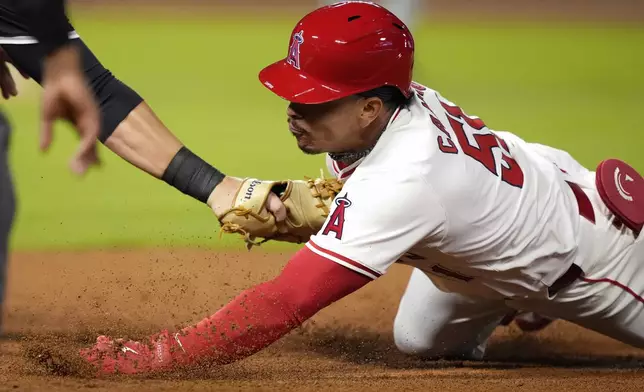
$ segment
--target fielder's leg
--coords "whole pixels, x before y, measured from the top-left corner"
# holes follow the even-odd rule
[[[9,168],[8,157],[8,151],[10,132],[10,125],[2,112],[0,112],[0,333],[2,333],[2,318],[4,306],[4,300],[6,289],[8,246],[9,239],[14,213],[14,194],[12,180]]]
[[[423,271],[414,268],[394,322],[394,338],[397,348],[405,353],[420,356],[424,358],[481,359],[484,354],[488,338],[510,310],[502,300],[472,299],[460,294],[440,291]]]

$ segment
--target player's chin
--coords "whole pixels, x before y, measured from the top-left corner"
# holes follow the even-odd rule
[[[315,146],[315,145],[310,143],[310,142],[299,139],[298,139],[297,143],[300,150],[306,154],[310,155],[314,155],[322,153],[323,151]]]

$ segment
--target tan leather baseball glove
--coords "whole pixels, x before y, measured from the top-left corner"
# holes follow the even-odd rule
[[[270,240],[298,243],[307,242],[311,236],[319,231],[324,223],[329,213],[329,207],[338,193],[342,188],[342,183],[334,179],[317,179],[274,181],[263,181],[251,178],[247,178],[242,181],[229,209],[217,215],[222,231],[226,233],[238,233],[243,236],[248,248]],[[278,223],[272,213],[266,209],[266,205],[270,192],[275,193],[286,207],[286,220]],[[257,238],[264,238],[258,242]]]

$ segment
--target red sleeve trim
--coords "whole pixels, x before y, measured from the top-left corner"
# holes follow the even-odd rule
[[[334,252],[324,248],[314,243],[312,239],[305,244],[309,249],[318,255],[337,263],[368,277],[374,280],[383,275],[382,273],[374,269]]]

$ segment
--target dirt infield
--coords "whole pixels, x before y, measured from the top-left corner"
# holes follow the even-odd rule
[[[222,391],[269,390],[292,391],[325,390],[343,391],[377,389],[381,390],[500,391],[641,391],[644,386],[644,353],[561,321],[534,335],[522,335],[514,326],[498,328],[489,350],[489,360],[479,363],[418,361],[395,351],[391,336],[392,320],[409,272],[406,266],[395,266],[390,273],[357,293],[324,310],[298,330],[265,351],[238,363],[192,375],[176,375],[153,379],[119,378],[100,380],[75,376],[52,376],[25,357],[25,349],[44,342],[42,335],[50,335],[73,348],[90,343],[98,333],[128,335],[153,332],[160,328],[184,325],[212,313],[241,290],[277,274],[289,254],[267,254],[260,251],[231,253],[179,250],[149,250],[125,252],[43,253],[16,253],[11,262],[6,324],[9,335],[0,348],[0,390],[76,390],[111,391],[217,390]]]

